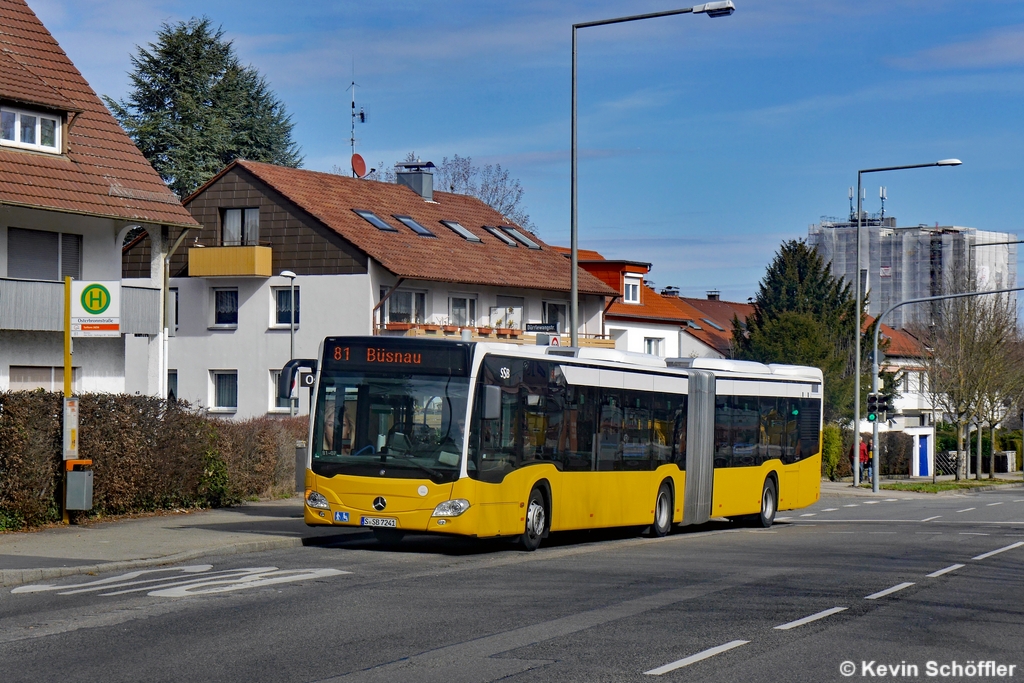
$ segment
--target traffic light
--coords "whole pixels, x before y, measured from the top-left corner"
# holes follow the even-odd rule
[[[887,395],[882,397],[883,403],[880,407],[887,415],[887,417],[895,414],[896,410],[894,404],[894,395]]]
[[[870,422],[876,422],[878,419],[878,413],[882,403],[880,394],[870,393],[867,397],[867,408],[866,419]]]

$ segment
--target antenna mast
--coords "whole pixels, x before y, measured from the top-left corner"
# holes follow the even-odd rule
[[[881,212],[880,216],[883,220],[885,216],[885,202],[887,198],[887,191],[885,186],[882,186],[879,193],[881,202]]]

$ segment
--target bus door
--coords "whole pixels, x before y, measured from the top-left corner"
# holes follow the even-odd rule
[[[715,376],[711,371],[690,370],[688,386],[688,423],[683,524],[700,524],[709,521],[712,506],[715,408]]]

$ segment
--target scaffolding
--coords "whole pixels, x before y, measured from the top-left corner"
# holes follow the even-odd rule
[[[862,278],[866,286],[866,310],[872,317],[900,301],[945,294],[949,284],[966,275],[977,291],[1016,287],[1017,263],[1017,244],[1007,244],[1018,239],[1015,234],[955,226],[934,226],[896,227],[895,217],[864,213],[862,217]],[[855,282],[857,223],[854,215],[850,220],[842,221],[824,216],[819,224],[809,226],[808,242],[832,268],[832,272],[849,283]],[[936,321],[940,308],[931,302],[898,308],[885,323],[895,328],[931,325]],[[1016,308],[1016,297],[1012,294],[1011,305]]]

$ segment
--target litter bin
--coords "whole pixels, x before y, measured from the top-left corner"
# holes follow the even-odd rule
[[[73,470],[67,472],[66,490],[66,510],[91,510],[93,505],[93,470]]]

